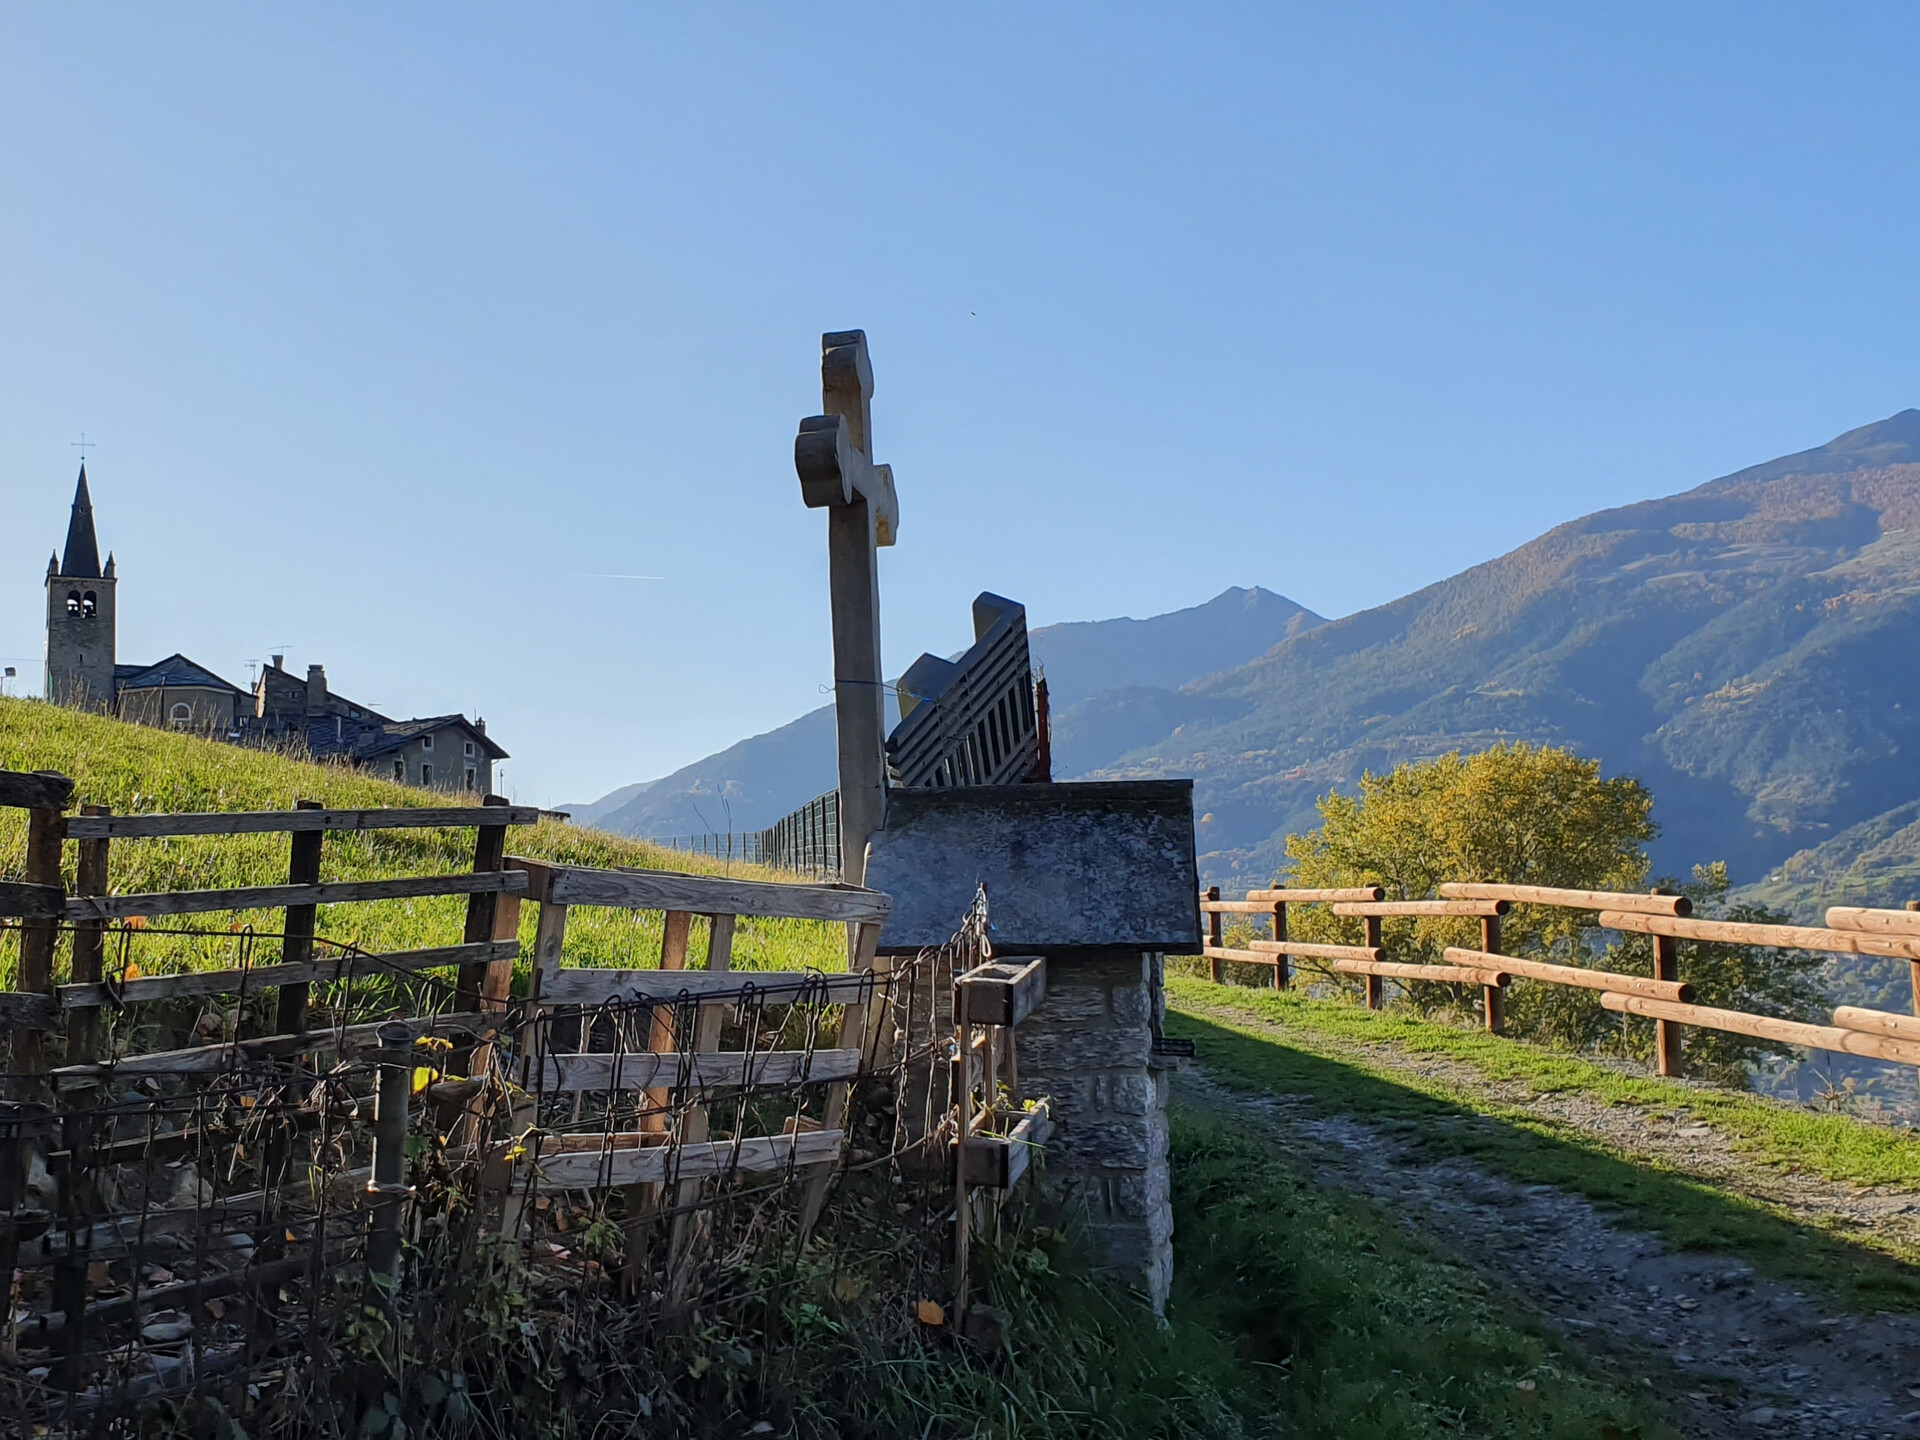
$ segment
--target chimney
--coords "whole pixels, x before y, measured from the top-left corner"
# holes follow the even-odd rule
[[[324,666],[312,663],[308,668],[307,677],[307,690],[306,713],[312,715],[323,714],[328,692]]]
[[[483,717],[476,717],[474,724],[475,729],[480,735],[485,736],[486,732],[486,723]]]
[[[273,668],[280,670],[284,670],[284,664],[285,658],[284,654],[274,654],[270,657]]]

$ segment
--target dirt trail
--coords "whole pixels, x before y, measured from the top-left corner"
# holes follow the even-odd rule
[[[1413,1124],[1369,1125],[1284,1096],[1248,1096],[1221,1089],[1191,1061],[1175,1092],[1190,1103],[1253,1114],[1311,1167],[1319,1184],[1367,1194],[1397,1212],[1408,1227],[1502,1283],[1577,1344],[1651,1383],[1687,1434],[1703,1436],[1807,1435],[1837,1440],[1902,1440],[1920,1436],[1920,1315],[1860,1317],[1824,1307],[1820,1300],[1756,1275],[1730,1256],[1673,1252],[1659,1237],[1624,1226],[1579,1196],[1548,1185],[1519,1184],[1457,1158],[1434,1160],[1421,1154]],[[1920,1234],[1920,1206],[1912,1196],[1861,1190],[1815,1177],[1786,1175],[1744,1160],[1719,1132],[1687,1120],[1657,1120],[1570,1092],[1536,1097],[1525,1085],[1496,1082],[1455,1061],[1366,1045],[1368,1061],[1461,1085],[1604,1138],[1627,1152],[1660,1157],[1674,1168],[1788,1208],[1805,1219]]]

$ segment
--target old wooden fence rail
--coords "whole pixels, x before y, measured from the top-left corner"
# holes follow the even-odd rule
[[[1385,981],[1471,985],[1482,989],[1484,1024],[1496,1034],[1503,1029],[1503,991],[1515,979],[1596,990],[1608,1010],[1655,1020],[1658,1073],[1683,1073],[1683,1027],[1692,1026],[1898,1063],[1920,1065],[1920,911],[1832,907],[1823,928],[1695,919],[1686,897],[1660,893],[1586,891],[1547,887],[1463,882],[1441,884],[1438,898],[1392,902],[1381,888],[1249,890],[1243,900],[1222,900],[1218,886],[1203,892],[1200,904],[1210,929],[1205,950],[1215,982],[1224,982],[1227,962],[1271,967],[1277,988],[1289,987],[1291,958],[1311,960],[1325,972],[1361,977],[1369,1009],[1383,1004]],[[1916,1016],[1840,1006],[1828,1026],[1699,1005],[1679,971],[1679,943],[1682,939],[1907,960],[1914,971]],[[1646,977],[1502,954],[1501,919],[1518,903],[1592,912],[1596,928],[1651,936],[1654,975]],[[1392,961],[1382,941],[1382,920],[1388,917],[1471,917],[1480,920],[1481,946],[1445,948],[1444,963]],[[1362,945],[1299,943],[1288,937],[1288,906],[1327,905],[1333,914],[1363,921]],[[1260,917],[1272,925],[1272,938],[1233,948],[1223,943],[1226,916]]]
[[[402,1284],[402,1234],[420,1234],[408,1159],[423,1145],[470,1175],[484,1223],[585,1276],[593,1263],[559,1244],[569,1194],[620,1195],[627,1288],[675,1303],[713,1260],[713,1207],[751,1175],[793,1187],[796,1230],[812,1226],[842,1155],[853,1083],[899,1062],[894,985],[911,994],[911,964],[876,973],[872,960],[888,897],[851,886],[778,884],[642,871],[605,871],[508,856],[507,833],[538,815],[490,795],[481,806],[156,815],[69,814],[74,788],[63,776],[0,772],[0,804],[29,811],[23,879],[0,884],[0,918],[17,931],[14,989],[0,993],[0,1032],[11,1039],[0,1148],[0,1273],[15,1278],[16,1306],[0,1340],[25,1413],[44,1421],[191,1387],[300,1352],[343,1265],[359,1265],[386,1297]],[[116,846],[148,840],[288,834],[286,884],[116,895],[109,864]],[[475,829],[471,867],[458,874],[327,881],[322,864],[328,835],[422,827]],[[433,947],[374,954],[320,933],[318,908],[440,896],[467,897],[463,934]],[[742,916],[843,923],[850,939],[847,973],[733,970],[734,933]],[[597,969],[564,965],[568,913],[583,905],[663,912],[659,969]],[[135,948],[184,933],[235,944],[241,964],[177,974],[140,974]],[[278,932],[201,930],[149,920],[279,909]],[[512,995],[523,904],[537,906],[529,993]],[[213,1031],[179,1032],[182,1015],[214,997],[236,1002]],[[706,929],[705,969],[685,969],[696,924]],[[63,885],[63,846],[76,846],[72,892]]]

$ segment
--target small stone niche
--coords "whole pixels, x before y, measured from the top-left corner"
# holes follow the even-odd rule
[[[1187,780],[899,790],[890,793],[886,827],[872,842],[865,883],[892,896],[893,906],[879,945],[882,955],[912,955],[945,942],[957,929],[981,883],[987,888],[989,933],[996,954],[1046,957],[1047,997],[1016,1031],[1016,1057],[1022,1092],[1052,1098],[1054,1126],[1045,1153],[1042,1203],[1081,1240],[1095,1266],[1138,1287],[1158,1312],[1166,1301],[1173,1265],[1166,1103],[1170,1058],[1162,1041],[1164,956],[1199,953],[1201,947],[1191,785]],[[952,1013],[934,984],[933,1025]]]

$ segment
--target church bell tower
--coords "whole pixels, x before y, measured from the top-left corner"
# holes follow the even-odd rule
[[[111,712],[115,704],[115,590],[117,582],[112,555],[101,565],[86,472],[82,462],[63,554],[51,557],[46,581],[47,622],[46,700],[74,708]]]

